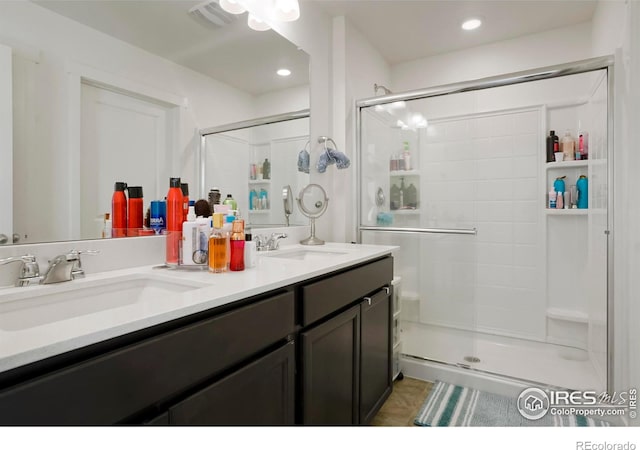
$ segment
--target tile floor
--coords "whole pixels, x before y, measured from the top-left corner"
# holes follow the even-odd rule
[[[433,384],[425,381],[404,377],[404,380],[396,380],[394,383],[393,391],[371,423],[374,426],[413,426],[413,422],[421,406],[432,388]]]

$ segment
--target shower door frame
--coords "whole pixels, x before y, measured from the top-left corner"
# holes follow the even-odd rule
[[[362,243],[362,231],[376,231],[381,232],[427,234],[435,233],[458,234],[476,234],[476,229],[399,228],[368,226],[362,224],[362,182],[361,146],[362,142],[362,110],[365,108],[402,101],[416,100],[487,89],[561,77],[606,69],[608,90],[607,103],[607,183],[608,189],[607,200],[606,261],[607,267],[606,271],[607,351],[606,385],[609,392],[613,392],[614,374],[614,363],[613,358],[615,345],[614,338],[613,252],[614,244],[613,221],[614,199],[613,173],[614,165],[613,155],[614,139],[614,55],[593,58],[479,79],[460,82],[364,99],[356,101],[355,127],[356,143],[355,162],[356,170],[355,185],[356,199],[355,218],[357,242]]]

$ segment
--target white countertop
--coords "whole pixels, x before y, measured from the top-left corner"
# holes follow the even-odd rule
[[[91,274],[87,274],[86,278],[52,285],[0,288],[0,314],[4,314],[6,320],[0,320],[0,372],[8,370],[89,345],[189,315],[214,308],[338,270],[389,254],[398,247],[389,246],[336,243],[329,243],[318,247],[296,245],[286,246],[273,252],[258,253],[258,266],[243,271],[214,274],[204,271],[191,271],[160,269],[148,266]],[[119,281],[135,280],[142,277],[163,281],[192,284],[191,290],[153,296],[149,299],[93,311],[91,307],[76,316],[54,318],[57,309],[74,308],[73,302],[65,303],[65,295],[83,288],[95,290],[98,284],[109,285],[114,277]],[[50,312],[41,323],[35,322],[28,326],[16,326],[10,319],[14,313],[23,314],[31,308],[39,308],[42,301],[34,299],[39,295],[60,293],[59,298],[46,302]],[[302,260],[282,258],[277,254],[284,256],[297,250],[333,252]],[[82,299],[74,301],[91,302],[93,299]],[[86,303],[77,303],[81,308],[85,307]]]

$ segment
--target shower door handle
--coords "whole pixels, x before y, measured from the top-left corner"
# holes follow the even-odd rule
[[[416,233],[439,234],[455,234],[476,235],[477,231],[476,227],[469,229],[441,228],[412,228],[390,227],[361,226],[360,226],[359,229],[362,231],[375,231],[384,232],[407,233]]]

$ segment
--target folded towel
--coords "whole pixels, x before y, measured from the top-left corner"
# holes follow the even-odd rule
[[[310,163],[310,157],[309,152],[305,149],[304,149],[299,153],[298,158],[298,164],[297,162],[299,172],[307,173],[308,174],[309,173]]]
[[[327,148],[320,156],[316,167],[319,173],[325,173],[327,166],[335,163],[338,169],[348,168],[350,164],[349,158],[342,152],[336,150],[332,148]]]

